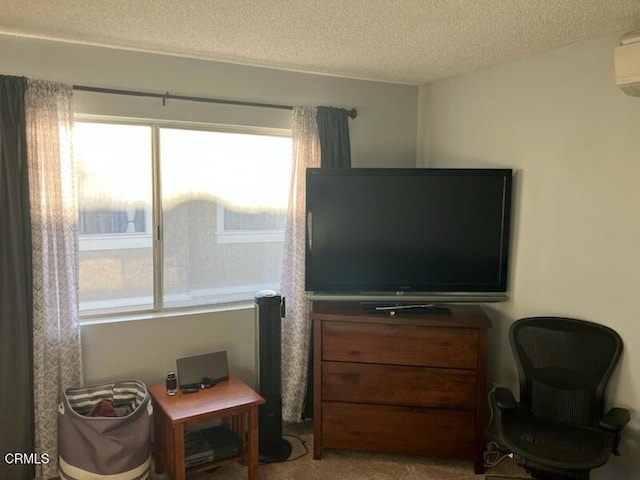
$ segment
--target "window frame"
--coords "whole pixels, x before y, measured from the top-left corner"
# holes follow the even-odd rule
[[[151,211],[145,218],[145,228],[151,227],[150,231],[143,233],[125,233],[109,235],[110,239],[104,238],[108,235],[86,234],[79,234],[79,251],[105,250],[123,248],[152,248],[153,274],[153,308],[126,311],[126,307],[115,307],[110,311],[98,310],[79,312],[80,322],[85,323],[93,323],[102,321],[136,319],[140,318],[171,317],[185,314],[232,310],[249,307],[253,303],[248,300],[231,300],[227,302],[214,304],[170,307],[163,306],[163,224],[160,153],[160,129],[165,128],[265,136],[292,137],[292,130],[288,128],[267,127],[254,125],[237,125],[148,118],[75,113],[74,123],[95,123],[125,125],[147,126],[151,127],[152,195]],[[219,243],[256,243],[284,241],[284,231],[267,231],[243,232],[224,230],[224,220],[221,226],[219,214],[215,231]],[[116,240],[120,245],[103,248],[109,240]],[[224,211],[224,206],[216,206]]]

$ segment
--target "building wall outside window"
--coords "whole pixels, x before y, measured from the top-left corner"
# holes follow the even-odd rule
[[[79,177],[80,237],[80,309],[83,316],[150,311],[252,300],[258,290],[279,288],[292,152],[290,132],[259,128],[222,131],[214,125],[194,127],[177,123],[169,128],[156,123],[119,123],[105,116],[99,121],[89,122],[77,121],[75,127],[76,148]]]

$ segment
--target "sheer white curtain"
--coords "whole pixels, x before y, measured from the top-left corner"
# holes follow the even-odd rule
[[[299,422],[302,418],[302,410],[306,391],[310,333],[309,302],[305,299],[304,282],[305,247],[305,172],[307,167],[320,167],[320,147],[316,117],[318,108],[307,106],[296,106],[293,111],[292,137],[293,141],[293,165],[285,239],[281,292],[285,300],[286,309],[282,332],[282,412],[283,420],[289,422]]]
[[[75,169],[72,160],[72,135],[73,127],[72,88],[68,85],[29,79],[25,99],[25,107],[32,232],[33,288],[33,342],[35,451],[49,454],[50,462],[36,467],[36,479],[57,477],[57,405],[64,388],[81,385],[81,362],[78,318],[77,223],[78,218]]]

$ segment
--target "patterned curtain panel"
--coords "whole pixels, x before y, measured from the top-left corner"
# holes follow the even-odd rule
[[[305,242],[305,172],[307,167],[320,167],[320,146],[316,119],[317,107],[294,107],[292,132],[293,144],[293,167],[287,219],[281,286],[282,295],[285,299],[286,309],[282,332],[282,412],[283,420],[289,422],[299,422],[302,417],[302,411],[306,388],[310,333],[309,304],[305,297],[304,284]]]
[[[6,462],[4,455],[13,452],[33,452],[32,364],[31,341],[32,336],[31,313],[31,252],[28,179],[24,106],[24,98],[27,85],[27,78],[0,75],[0,433],[0,479],[33,479],[33,466]]]
[[[77,228],[78,216],[75,171],[72,160],[72,134],[73,128],[72,87],[44,81],[29,80],[25,100],[30,199],[31,203],[33,281],[33,340],[35,451],[49,454],[50,463],[37,465],[36,479],[47,479],[57,476],[57,405],[65,388],[81,386],[81,364],[78,316],[78,273],[77,269],[78,233]]]

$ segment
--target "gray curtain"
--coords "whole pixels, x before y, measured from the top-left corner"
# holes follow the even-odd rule
[[[25,95],[28,79],[20,77],[0,76],[0,395],[0,467],[0,478],[31,479],[34,474],[34,466],[9,464],[3,459],[6,453],[17,452],[34,453],[32,366],[32,295],[31,234],[25,120]]]
[[[321,168],[347,168],[351,166],[351,158],[349,128],[348,122],[350,111],[342,108],[328,107],[317,107],[317,114],[316,118],[320,143],[321,157]]]

